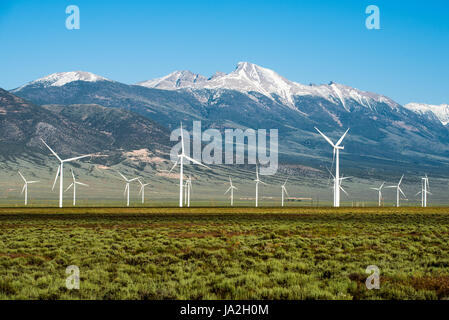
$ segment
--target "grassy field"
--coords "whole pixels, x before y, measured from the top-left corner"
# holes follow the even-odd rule
[[[449,209],[445,208],[343,208],[338,210],[327,208],[235,208],[193,208],[189,209],[161,208],[84,208],[70,209],[42,208],[0,208],[0,299],[445,299],[449,298]],[[367,290],[365,286],[365,268],[370,265],[378,265],[381,275],[380,290]],[[67,290],[65,268],[71,264],[80,267],[80,290]]]

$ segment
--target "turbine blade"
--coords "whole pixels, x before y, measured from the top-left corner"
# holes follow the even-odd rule
[[[286,184],[289,178],[287,178],[284,183],[283,186],[285,187]]]
[[[62,161],[62,160],[56,153],[56,152],[51,149],[45,142],[41,137],[41,140],[44,144],[52,153],[61,163]]]
[[[331,176],[333,177],[334,180],[335,178],[335,177],[331,171],[327,166],[326,168]]]
[[[22,175],[20,171],[18,171],[19,174],[25,183],[27,182],[23,175]]]
[[[38,183],[40,181],[29,181],[26,183],[30,184],[34,183]]]
[[[89,157],[93,156],[89,154],[90,155],[85,155],[71,158],[63,160],[63,162],[69,162],[77,160],[88,157]]]
[[[89,187],[89,185],[87,185],[87,184],[76,181],[75,184],[81,185],[87,187]]]
[[[231,187],[229,187],[224,194],[225,195],[233,188]]]
[[[71,167],[71,172],[73,180],[74,182],[76,180],[75,177],[74,173],[72,168]]]
[[[122,178],[126,181],[128,180],[121,172],[117,171]]]
[[[183,157],[188,160],[196,164],[204,167],[208,169],[212,170],[211,168],[207,166],[196,160],[184,155]]]
[[[398,188],[400,192],[404,197],[405,199],[406,197],[406,196],[400,187],[398,185]]]
[[[23,193],[24,192],[27,185],[26,183],[25,183],[21,192],[22,195]]]
[[[316,127],[315,128],[320,134],[331,146],[335,148],[335,146],[333,142],[325,135]]]
[[[58,166],[57,172],[55,178],[52,188],[52,192],[53,191],[55,186],[60,172],[60,168],[62,167]]]
[[[338,141],[336,144],[336,146],[339,146],[342,142],[346,135],[350,129],[348,128],[347,130],[343,135]]]
[[[348,196],[349,196],[347,192],[344,190],[342,186],[339,186],[342,191]]]
[[[403,174],[398,184],[398,186],[401,184],[404,177],[404,176]]]
[[[129,180],[128,181],[128,182],[132,182],[133,181],[138,180],[138,178],[134,178]]]
[[[173,166],[169,172],[170,174],[177,165],[179,160],[179,156],[178,158]]]
[[[64,192],[67,192],[73,185],[73,184],[72,182]]]

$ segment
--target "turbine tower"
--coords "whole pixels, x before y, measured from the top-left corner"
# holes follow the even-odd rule
[[[142,201],[141,199],[142,204],[144,204],[145,194],[145,187],[149,185],[149,183],[144,184],[140,179],[137,179],[141,186],[139,193],[140,195],[141,193]]]
[[[190,207],[190,197],[192,189],[191,175],[188,176],[190,177],[186,180],[185,187],[185,204],[188,206],[186,207]]]
[[[339,189],[342,191],[349,197],[349,195],[342,186],[342,181],[348,179],[353,178],[351,177],[343,177],[345,176],[340,177],[338,183],[335,183],[336,178],[335,177],[329,169],[328,170],[329,172],[333,178],[334,183],[332,187],[333,189],[335,189],[336,185],[338,185]],[[334,190],[334,194],[335,194],[335,190]]]
[[[66,192],[71,188],[73,187],[73,206],[77,205],[76,204],[76,186],[79,185],[89,187],[88,185],[77,181],[76,180],[73,170],[71,168],[72,179],[73,179],[71,184],[69,186],[65,191]]]
[[[340,207],[340,191],[341,189],[340,184],[341,180],[340,179],[339,156],[339,151],[344,149],[344,147],[340,145],[345,137],[349,130],[349,127],[347,130],[335,144],[325,135],[317,128],[315,126],[315,128],[320,134],[333,148],[333,162],[335,158],[336,166],[334,180],[334,207]]]
[[[282,203],[282,207],[284,207],[284,194],[288,197],[289,197],[286,187],[285,187],[288,180],[288,178],[287,178],[284,183],[285,184],[281,185],[281,193]]]
[[[177,165],[179,161],[180,167],[180,173],[179,194],[179,207],[183,207],[183,171],[184,160],[190,161],[194,163],[204,167],[208,169],[212,169],[207,166],[196,160],[190,157],[185,154],[185,149],[183,135],[183,131],[182,122],[180,127],[181,133],[181,153],[177,155],[177,159],[174,165],[169,172],[170,174]]]
[[[21,173],[20,171],[18,172],[20,176],[24,182],[24,184],[21,194],[25,193],[25,200],[24,202],[26,206],[28,203],[28,184],[31,184],[39,182],[40,181],[27,181]]]
[[[422,190],[415,195],[421,194],[422,199],[422,207],[427,207],[427,195],[430,194],[429,180],[427,174],[422,179]]]
[[[398,184],[397,185],[389,186],[385,187],[388,188],[396,188],[396,193],[397,197],[396,202],[396,207],[400,207],[400,194],[402,194],[406,199],[406,196],[400,187],[401,184],[404,177],[404,175],[403,174]]]
[[[385,184],[385,182],[383,182],[381,186],[378,188],[373,188],[375,187],[369,188],[376,191],[378,191],[378,206],[381,207],[382,197],[382,190]]]
[[[44,143],[44,144],[58,160],[59,160],[60,164],[57,171],[52,189],[53,191],[57,180],[59,175],[60,184],[59,197],[59,207],[62,208],[63,206],[63,164],[69,162],[92,156],[91,154],[87,155],[80,156],[63,160],[57,155],[55,151],[54,151],[47,145],[43,139],[40,140]]]
[[[138,180],[138,178],[128,179],[122,174],[123,173],[118,172],[123,179],[124,179],[126,183],[124,191],[124,195],[126,195],[127,199],[127,207],[129,207],[129,199],[130,187],[130,183],[133,181]]]
[[[256,198],[255,207],[258,207],[258,197],[259,183],[261,183],[265,185],[267,184],[263,182],[259,179],[259,173],[258,166],[256,163],[256,179],[254,180],[256,183]]]
[[[237,189],[232,183],[232,180],[230,176],[229,177],[230,187],[228,188],[224,194],[226,195],[229,191],[230,192],[231,206],[233,206],[234,190],[238,190]]]

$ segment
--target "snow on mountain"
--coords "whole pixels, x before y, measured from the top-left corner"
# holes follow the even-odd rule
[[[228,74],[218,72],[207,80],[206,77],[187,71],[177,71],[158,79],[141,82],[137,84],[147,87],[169,90],[175,90],[188,88],[193,89],[229,89],[247,93],[250,92],[257,92],[275,100],[279,98],[282,102],[291,107],[295,108],[295,96],[310,96],[321,97],[333,103],[337,104],[341,103],[348,112],[352,101],[371,109],[378,103],[384,103],[388,105],[392,108],[398,108],[398,104],[385,96],[363,91],[343,85],[334,83],[327,85],[305,85],[291,81],[281,76],[272,70],[247,62],[239,62],[235,70]]]
[[[71,72],[63,72],[51,74],[45,77],[35,80],[24,85],[16,89],[12,90],[13,93],[18,91],[27,86],[32,85],[40,85],[44,87],[56,86],[59,87],[63,86],[68,83],[76,81],[85,81],[89,82],[106,81],[112,81],[105,78],[95,74],[89,72],[79,71],[73,71]]]
[[[436,105],[432,105],[420,103],[410,103],[403,106],[406,108],[418,114],[425,115],[431,117],[436,117],[443,125],[447,125],[449,122],[449,106],[448,104]]]
[[[170,90],[191,87],[197,84],[205,82],[207,78],[201,75],[193,73],[189,71],[176,71],[166,76],[159,78],[151,80],[140,82],[136,84],[144,87],[161,89]]]

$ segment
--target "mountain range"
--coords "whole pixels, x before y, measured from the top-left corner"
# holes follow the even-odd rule
[[[445,165],[449,163],[449,114],[447,105],[441,107],[412,103],[404,106],[383,95],[364,91],[333,82],[321,85],[304,85],[289,80],[268,69],[246,62],[240,62],[232,73],[218,72],[209,78],[189,71],[177,71],[160,78],[129,85],[87,72],[80,71],[56,73],[28,83],[9,92],[3,91],[0,103],[0,119],[5,125],[2,130],[7,133],[2,139],[2,147],[7,146],[32,145],[36,137],[46,135],[65,143],[71,137],[78,142],[71,145],[72,150],[78,151],[101,152],[115,148],[135,150],[144,146],[151,150],[165,150],[169,145],[169,130],[178,127],[181,120],[190,128],[194,120],[202,121],[203,128],[251,128],[279,129],[280,162],[286,164],[299,164],[322,169],[331,162],[332,148],[315,132],[315,126],[335,140],[350,126],[350,132],[345,140],[345,149],[342,155],[342,167],[346,172],[376,175],[394,173],[399,175],[398,171],[423,171],[449,174]],[[26,105],[33,110],[16,117],[4,105],[14,100],[18,105]],[[89,148],[80,142],[89,141]],[[21,121],[28,124],[22,128]],[[55,127],[49,130],[49,123]]]

